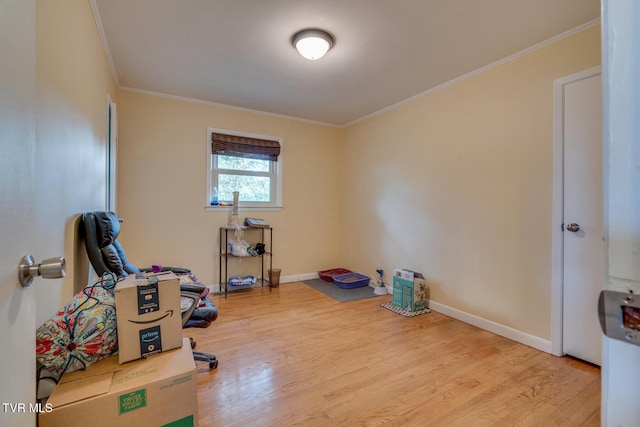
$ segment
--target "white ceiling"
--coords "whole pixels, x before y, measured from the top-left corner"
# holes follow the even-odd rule
[[[169,95],[342,126],[583,25],[600,18],[600,0],[134,0],[91,0],[99,27],[103,30],[105,46],[120,87]],[[302,58],[289,43],[294,32],[307,27],[323,28],[335,35],[336,43],[324,58],[313,62]]]

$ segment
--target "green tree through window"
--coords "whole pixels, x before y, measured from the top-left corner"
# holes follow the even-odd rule
[[[220,201],[233,201],[233,191],[239,191],[239,200],[245,202],[271,202],[271,180],[269,176],[262,175],[269,175],[272,161],[250,159],[238,157],[217,155],[218,174],[217,178],[218,190],[218,196]],[[257,173],[252,175],[239,174],[241,172],[252,172]]]

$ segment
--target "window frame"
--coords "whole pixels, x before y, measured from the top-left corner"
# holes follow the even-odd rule
[[[205,188],[205,211],[211,211],[230,210],[231,206],[218,206],[210,204],[210,197],[212,188],[217,186],[218,179],[218,175],[222,173],[247,176],[267,176],[271,177],[270,198],[271,202],[260,202],[256,201],[248,202],[239,201],[239,208],[248,211],[278,211],[282,209],[282,152],[283,142],[281,137],[266,135],[209,127],[207,130],[205,145],[206,153],[206,174],[207,176]],[[281,147],[281,153],[277,161],[270,161],[270,168],[269,172],[260,172],[230,169],[218,169],[217,164],[217,155],[212,154],[211,143],[212,133],[218,133],[249,138],[265,139],[278,141]]]

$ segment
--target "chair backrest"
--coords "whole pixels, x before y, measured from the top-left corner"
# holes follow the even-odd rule
[[[135,273],[140,271],[137,267],[129,262],[121,245],[117,240],[120,232],[120,222],[115,213],[99,211],[97,212],[89,212],[82,214],[82,225],[80,229],[83,233],[85,247],[91,264],[98,275],[101,276],[105,273],[110,272],[115,274],[119,277],[126,276],[131,273]]]

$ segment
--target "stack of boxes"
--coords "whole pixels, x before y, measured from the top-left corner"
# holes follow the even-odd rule
[[[112,427],[116,425],[161,426],[197,426],[197,389],[195,364],[189,339],[182,339],[182,323],[179,278],[172,273],[130,276],[116,285],[115,292],[119,352],[80,371],[76,371],[63,375],[47,402],[48,412],[39,413],[39,423],[41,427],[84,425]]]
[[[406,269],[395,269],[393,277],[393,290],[392,303],[393,305],[412,312],[422,310],[427,308],[427,286],[423,274]]]

